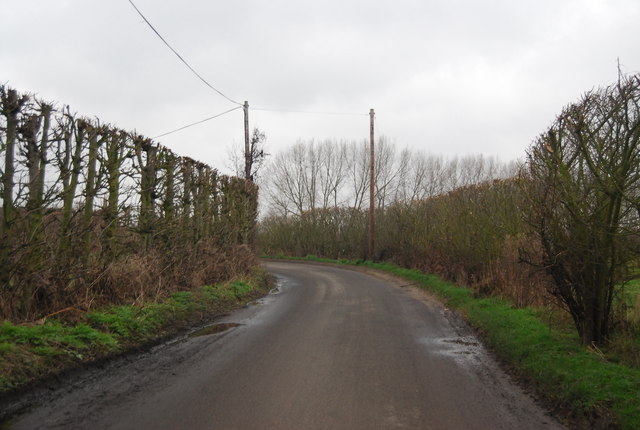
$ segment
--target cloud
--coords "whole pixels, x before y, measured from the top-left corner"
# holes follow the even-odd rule
[[[233,2],[136,0],[137,5],[160,32],[202,76],[234,100],[250,102],[251,106],[297,110],[362,112],[362,118],[251,111],[251,122],[266,131],[271,153],[300,138],[367,138],[369,108],[376,108],[378,129],[400,145],[453,154],[479,152],[511,158],[521,156],[529,143],[563,107],[589,89],[615,81],[617,57],[626,72],[640,72],[640,53],[637,49],[640,4],[632,0],[449,1],[445,2],[327,0],[313,3],[278,0]],[[204,86],[155,36],[127,2],[0,0],[4,18],[0,36],[4,42],[0,57],[0,79],[21,90],[38,92],[42,98],[70,104],[73,110],[153,136],[229,109],[233,105]],[[160,140],[177,151],[222,167],[227,145],[242,142],[242,112],[238,111]]]

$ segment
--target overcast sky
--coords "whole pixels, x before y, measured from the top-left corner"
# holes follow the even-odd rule
[[[587,91],[616,81],[618,57],[624,73],[640,73],[640,1],[636,0],[421,0],[369,1],[335,0],[309,1],[255,0],[133,0],[165,39],[209,82],[232,99],[261,108],[362,114],[358,115],[319,115],[251,110],[250,123],[266,132],[268,148],[272,154],[300,139],[368,139],[370,107],[376,109],[376,132],[404,146],[449,156],[482,153],[507,160],[522,157],[531,140],[548,126],[563,107]],[[22,91],[34,92],[42,99],[70,105],[73,111],[152,137],[235,107],[196,78],[148,27],[127,0],[0,0],[0,82]],[[229,146],[243,144],[243,117],[241,109],[205,123],[157,140],[178,153],[199,159],[223,170]]]

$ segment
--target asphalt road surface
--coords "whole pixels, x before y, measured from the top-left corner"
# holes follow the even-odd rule
[[[132,359],[120,361],[82,376],[68,387],[52,394],[46,403],[17,418],[10,428],[21,429],[55,428],[66,429],[226,429],[399,429],[559,429],[563,428],[518,387],[501,370],[466,326],[453,314],[415,288],[378,275],[322,265],[276,262],[266,264],[278,280],[279,287],[260,301],[220,320],[226,331],[178,339]]]

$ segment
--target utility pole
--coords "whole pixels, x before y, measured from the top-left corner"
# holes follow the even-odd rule
[[[245,145],[244,155],[245,161],[245,180],[251,180],[251,161],[250,146],[249,123],[249,106],[248,101],[245,101],[243,106],[244,116],[244,123]]]
[[[375,207],[375,190],[374,159],[374,118],[375,116],[374,109],[370,109],[369,115],[370,117],[370,198],[368,240],[368,259],[374,261],[375,239],[375,213],[374,215]]]

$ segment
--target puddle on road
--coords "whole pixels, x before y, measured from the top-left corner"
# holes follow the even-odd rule
[[[235,327],[242,325],[237,323],[220,323],[207,326],[202,328],[189,334],[189,337],[196,337],[209,335],[221,333]]]
[[[278,277],[277,285],[270,290],[268,294],[263,297],[248,303],[235,313],[222,315],[228,317],[231,315],[236,315],[232,318],[243,322],[241,323],[230,322],[222,323],[217,323],[205,326],[190,333],[187,337],[191,338],[218,334],[223,333],[235,327],[246,325],[254,325],[259,318],[260,312],[259,306],[267,305],[277,299],[279,295],[283,293],[282,287],[287,281],[283,278]]]
[[[419,343],[426,345],[430,352],[443,356],[454,358],[456,361],[463,360],[467,362],[472,362],[468,360],[481,354],[482,346],[473,337],[461,336],[462,337],[448,338],[426,337],[419,339]]]
[[[466,340],[459,338],[455,339],[446,339],[442,340],[442,342],[456,344],[466,346],[477,347],[479,344],[477,342]]]

